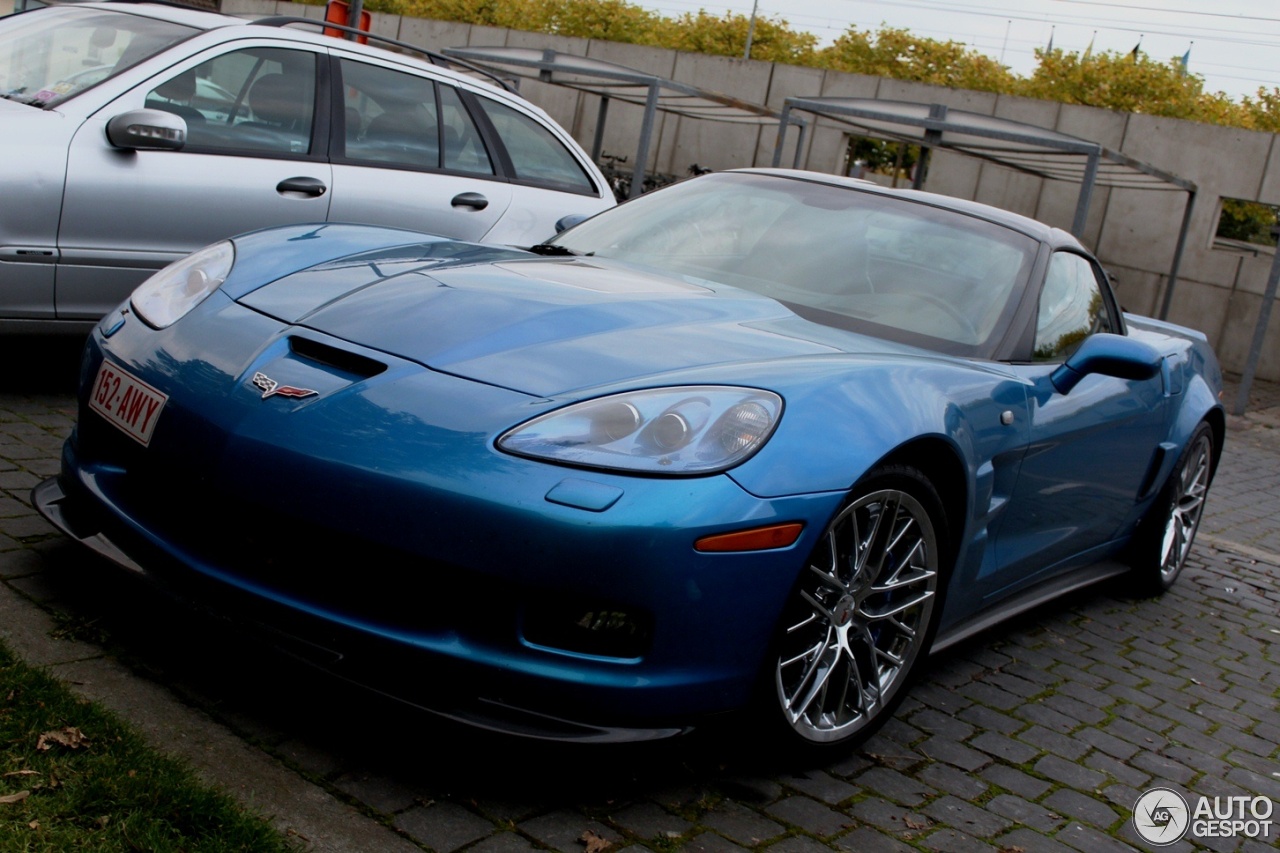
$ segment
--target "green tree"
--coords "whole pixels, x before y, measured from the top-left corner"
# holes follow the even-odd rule
[[[1012,90],[1018,78],[1010,70],[987,56],[953,40],[944,42],[912,35],[908,30],[884,27],[875,33],[850,28],[830,46],[818,52],[816,59],[819,66],[848,72],[893,78],[936,85],[999,92]]]

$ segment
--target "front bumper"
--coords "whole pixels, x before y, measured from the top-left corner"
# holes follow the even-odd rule
[[[171,393],[170,407],[149,448],[138,446],[82,404],[78,429],[64,448],[62,474],[33,493],[38,509],[64,532],[117,564],[152,579],[189,602],[256,627],[274,644],[339,676],[472,725],[538,737],[602,742],[674,735],[698,720],[743,706],[751,698],[782,605],[840,495],[822,494],[767,500],[748,495],[727,476],[671,480],[583,472],[498,454],[449,401],[464,396],[471,407],[509,393],[423,370],[392,367],[382,381],[331,395],[310,409],[262,403],[251,391],[247,408],[234,399],[208,407],[208,388],[188,396],[182,383],[206,380],[150,370],[157,360],[121,357],[129,348],[94,336],[81,375],[91,378],[105,356]],[[591,612],[642,614],[649,633],[641,649],[626,652],[560,647],[534,635],[529,627],[546,613],[576,606]],[[697,554],[692,542],[704,535],[780,521],[806,521],[801,539],[788,549],[736,554]],[[429,400],[432,404],[395,412],[403,422],[411,415],[417,448],[375,430],[355,430],[360,418],[386,415],[386,400]],[[259,352],[243,370],[262,362]]]

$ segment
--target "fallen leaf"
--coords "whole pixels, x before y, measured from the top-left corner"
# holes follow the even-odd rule
[[[26,776],[41,775],[38,771],[28,769],[15,771],[4,773],[2,778],[8,778],[18,776]]]
[[[927,828],[928,824],[924,822],[917,821],[908,816],[903,818],[903,822],[908,829],[914,830],[918,830]]]
[[[612,847],[612,842],[590,830],[585,830],[578,840],[579,842],[585,845],[585,853],[602,853]]]
[[[56,744],[74,749],[88,746],[90,742],[84,734],[76,727],[67,727],[60,730],[49,731],[40,735],[36,747],[37,751],[46,751],[50,749],[52,744]]]
[[[28,825],[30,829],[34,830],[38,830],[40,827],[39,821],[32,820]]]
[[[24,790],[10,795],[0,796],[0,804],[12,804],[20,802],[29,797],[31,792]]]
[[[100,817],[95,820],[95,825],[100,829],[106,827],[110,820],[110,815],[105,815]]]

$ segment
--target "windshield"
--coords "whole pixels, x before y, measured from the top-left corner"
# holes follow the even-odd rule
[[[1008,228],[961,213],[902,198],[847,187],[771,175],[720,173],[694,179],[641,197],[602,214],[560,235],[552,244],[568,251],[633,262],[706,281],[727,284],[774,298],[811,320],[953,354],[988,357],[999,342],[1026,285],[1039,242]]]
[[[50,107],[160,52],[169,46],[198,32],[194,28],[141,16],[111,11],[93,10],[66,6],[43,9],[0,19],[0,96],[35,106]]]

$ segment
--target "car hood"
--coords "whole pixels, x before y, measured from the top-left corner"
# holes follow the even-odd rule
[[[544,258],[490,249],[501,256],[493,263],[458,265],[445,258],[421,262],[336,262],[296,273],[241,296],[239,302],[278,319],[423,364],[433,369],[544,398],[699,366],[837,353],[899,351],[894,345],[811,324],[771,299],[730,287],[654,273],[633,266],[592,258]]]

